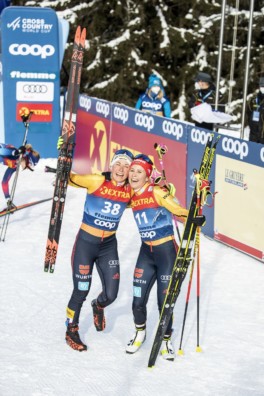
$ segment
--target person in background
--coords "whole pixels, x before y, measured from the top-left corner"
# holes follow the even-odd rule
[[[171,107],[170,102],[166,95],[160,78],[153,73],[149,78],[148,88],[139,98],[136,104],[135,108],[142,111],[156,115],[171,118]]]
[[[259,89],[247,103],[247,117],[249,129],[250,129],[249,140],[253,142],[260,143],[264,144],[264,77],[259,78]]]
[[[116,233],[121,217],[131,198],[131,188],[127,181],[129,168],[134,155],[127,149],[116,150],[110,165],[111,175],[107,173],[98,175],[96,174],[82,175],[70,173],[69,185],[87,189],[87,193],[84,208],[82,224],[76,238],[72,254],[72,265],[73,291],[67,307],[66,332],[66,343],[73,349],[79,351],[86,351],[87,347],[81,340],[79,334],[79,319],[83,303],[86,299],[91,288],[93,268],[95,264],[102,283],[102,291],[97,298],[92,300],[92,307],[95,327],[97,331],[104,331],[106,323],[104,313],[104,309],[115,301],[118,293],[120,273]]]
[[[7,208],[9,209],[15,207],[14,203],[10,201],[9,182],[12,176],[16,171],[19,160],[21,155],[21,160],[20,164],[23,170],[28,169],[32,171],[35,165],[39,162],[40,156],[38,152],[34,150],[31,144],[27,144],[18,148],[18,149],[11,145],[0,143],[0,163],[4,164],[7,168],[4,174],[2,181],[2,188],[5,198],[7,201]]]
[[[198,72],[195,78],[195,83],[196,88],[191,96],[189,100],[188,105],[190,109],[203,103],[207,103],[211,105],[213,111],[215,109],[216,91],[215,85],[213,84],[211,75],[207,73],[203,72]],[[209,130],[213,130],[214,123],[200,122],[195,121],[195,125],[201,128],[204,128]],[[219,93],[219,101],[218,110],[224,112],[225,110],[225,105],[222,104],[223,96]]]
[[[132,308],[135,326],[135,332],[126,347],[126,352],[130,354],[136,353],[146,339],[147,304],[150,292],[155,282],[157,282],[157,289],[158,307],[160,314],[166,296],[166,292],[169,285],[171,273],[175,262],[178,247],[174,237],[173,221],[172,214],[184,219],[188,216],[188,210],[180,206],[175,199],[170,193],[166,187],[154,186],[150,181],[153,165],[152,161],[144,154],[137,155],[131,165],[129,171],[129,182],[134,192],[133,196],[130,203],[141,238],[142,242],[135,268],[133,286],[134,292]],[[172,326],[172,317],[166,331],[161,347],[161,353],[164,359],[169,360],[174,360],[174,350],[171,342]],[[196,224],[204,223],[204,216],[196,216]]]

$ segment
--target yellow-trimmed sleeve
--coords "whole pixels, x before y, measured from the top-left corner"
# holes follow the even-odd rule
[[[165,190],[158,186],[154,186],[154,195],[156,200],[159,205],[164,207],[173,214],[177,216],[177,217],[181,217],[186,218],[188,215],[188,210],[177,203],[173,196],[169,194],[169,192]]]
[[[82,175],[76,174],[71,172],[70,175],[69,181],[69,185],[70,185],[74,187],[86,188],[90,194],[97,190],[100,186],[105,181],[105,177],[103,175],[91,174]]]

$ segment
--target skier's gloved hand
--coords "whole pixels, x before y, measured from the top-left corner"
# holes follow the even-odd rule
[[[64,142],[64,140],[62,136],[59,136],[57,143],[57,149],[60,150]]]
[[[175,196],[176,190],[176,189],[173,183],[168,183],[167,187],[170,194],[170,195]]]
[[[204,215],[198,215],[193,219],[193,223],[199,227],[204,226],[206,223],[206,219]]]
[[[26,147],[24,146],[20,146],[18,150],[18,153],[21,154],[25,154],[26,150]]]
[[[105,177],[105,180],[110,181],[111,181],[111,172],[107,171],[108,172],[104,172],[100,173]]]

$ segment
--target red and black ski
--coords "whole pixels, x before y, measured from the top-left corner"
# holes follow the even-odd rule
[[[81,77],[84,50],[86,35],[86,29],[81,29],[78,25],[75,35],[68,86],[65,110],[62,126],[61,136],[63,137],[63,142],[58,159],[57,165],[56,178],[48,234],[45,257],[44,271],[53,273],[55,266],[58,248],[64,209],[67,189],[69,176],[71,169],[74,149],[76,118]]]
[[[10,209],[7,209],[7,208],[0,212],[0,217],[4,216],[9,213],[13,213],[20,210],[36,205],[42,203],[52,200],[52,198],[47,198],[45,199],[39,200],[24,204],[16,206]]]

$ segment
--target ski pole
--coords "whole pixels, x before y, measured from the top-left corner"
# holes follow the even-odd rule
[[[191,266],[189,281],[187,291],[185,307],[183,321],[181,335],[180,343],[178,353],[178,355],[183,355],[182,345],[183,337],[185,326],[187,315],[189,301],[191,288],[193,276],[195,262],[196,256],[197,251],[199,251],[199,247],[200,239],[198,238],[196,233],[195,245],[194,249],[194,253]]]
[[[200,234],[201,230],[200,227],[197,227],[197,232],[196,236],[197,242],[197,285],[197,341],[196,352],[201,352],[202,350],[200,346],[199,340],[200,320]],[[202,210],[201,209],[199,214],[202,214]]]
[[[165,170],[163,160],[163,155],[165,155],[167,153],[168,149],[166,145],[161,145],[156,143],[155,142],[154,147],[157,152],[162,172],[162,179],[167,185],[167,179],[165,174]],[[173,218],[177,233],[179,240],[180,242],[181,240],[181,238],[177,221],[175,216],[173,214]]]
[[[187,314],[189,301],[190,294],[192,282],[194,268],[195,258],[195,256],[192,261],[191,267],[189,280],[187,292],[186,299],[184,314],[182,326],[180,342],[178,353],[178,355],[183,355],[182,345],[183,337],[185,326]]]
[[[198,225],[196,234],[197,252],[197,341],[196,352],[201,352],[202,350],[200,346],[199,334],[200,326],[200,237],[201,229]],[[199,174],[197,172],[195,175],[196,179],[197,191],[197,201],[198,215],[202,215],[203,206],[206,205],[207,196],[210,194],[210,187],[211,183],[210,181],[201,179]]]
[[[19,171],[20,165],[22,160],[23,154],[20,154],[18,159],[16,171],[14,180],[12,186],[10,197],[10,200],[12,204],[14,198],[17,182]],[[22,146],[25,146],[27,142],[27,138],[29,127],[30,120],[33,113],[31,110],[27,115],[22,115],[21,117],[23,122],[26,129],[25,130]],[[0,240],[4,242],[6,237],[7,229],[9,222],[10,212],[6,212],[8,213],[4,216],[4,219],[1,231]]]

